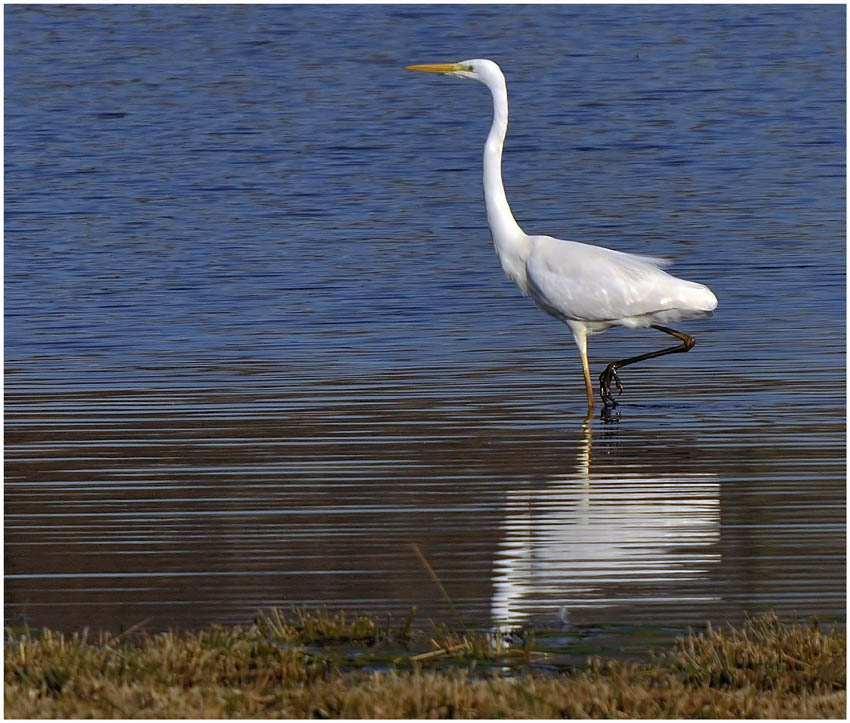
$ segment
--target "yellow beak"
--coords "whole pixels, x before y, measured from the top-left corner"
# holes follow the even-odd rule
[[[459,71],[463,68],[460,63],[438,63],[436,64],[410,65],[405,67],[405,69],[415,71],[449,74]]]

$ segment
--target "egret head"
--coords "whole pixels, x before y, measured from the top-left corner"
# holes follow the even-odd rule
[[[488,84],[497,79],[503,79],[503,75],[498,65],[493,61],[486,59],[471,59],[453,63],[443,63],[405,66],[408,70],[437,73],[475,80]]]

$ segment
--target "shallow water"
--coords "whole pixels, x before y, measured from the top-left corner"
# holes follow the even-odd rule
[[[184,627],[249,618],[257,608],[295,604],[404,615],[413,604],[421,617],[483,625],[615,626],[645,630],[724,620],[771,609],[788,616],[843,616],[845,608],[844,10],[841,6],[666,6],[323,6],[6,6],[5,198],[5,613],[7,622],[57,627]],[[513,106],[504,173],[515,214],[526,229],[674,259],[674,274],[709,284],[721,302],[713,318],[680,325],[698,338],[695,350],[625,369],[619,419],[584,422],[584,390],[577,353],[566,328],[542,314],[504,279],[490,243],[480,192],[480,155],[491,112],[486,88],[457,80],[404,73],[405,63],[493,56],[507,72]],[[590,340],[592,367],[668,343],[659,333],[612,330]],[[451,600],[450,606],[411,546],[420,548]],[[507,43],[520,26],[528,42]]]

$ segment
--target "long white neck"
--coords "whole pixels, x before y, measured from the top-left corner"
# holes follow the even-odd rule
[[[500,73],[500,77],[491,79],[486,83],[490,89],[493,97],[494,113],[492,125],[485,146],[483,162],[483,178],[484,192],[488,221],[493,237],[493,241],[506,274],[516,282],[522,290],[526,292],[526,284],[524,264],[528,245],[527,237],[515,220],[507,200],[501,175],[502,152],[508,124],[508,103],[506,86],[504,78]]]

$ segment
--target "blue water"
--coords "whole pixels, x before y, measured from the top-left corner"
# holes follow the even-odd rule
[[[303,604],[448,617],[451,611],[409,545],[418,544],[467,620],[679,625],[775,608],[787,616],[843,614],[845,602],[845,11],[839,6],[19,6],[5,6],[5,198],[6,618],[59,627],[182,626],[246,618],[260,606]],[[506,72],[512,108],[503,171],[514,214],[525,229],[674,260],[673,274],[710,285],[720,301],[713,318],[681,325],[698,339],[694,351],[627,368],[619,420],[582,426],[585,395],[577,353],[567,329],[540,312],[505,279],[492,249],[481,198],[481,152],[490,121],[490,96],[481,84],[405,72],[404,64],[492,57]],[[594,374],[609,361],[665,345],[661,334],[614,329],[589,341]]]

